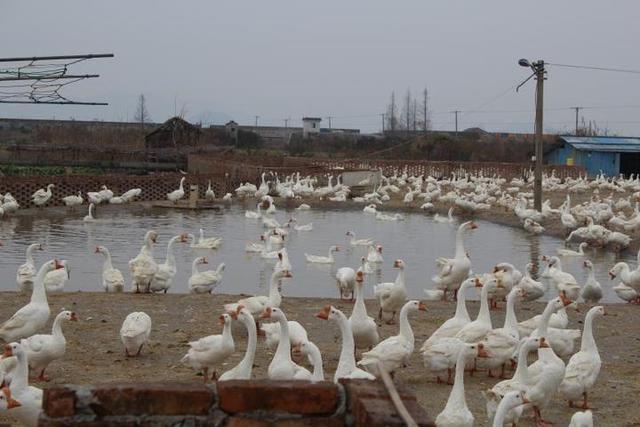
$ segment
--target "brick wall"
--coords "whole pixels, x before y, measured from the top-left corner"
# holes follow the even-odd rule
[[[10,192],[22,207],[34,207],[31,197],[34,192],[51,184],[56,185],[52,190],[53,195],[47,206],[58,206],[63,205],[61,198],[81,191],[86,201],[86,193],[90,191],[99,191],[104,184],[115,193],[113,195],[119,195],[132,188],[141,188],[142,192],[138,200],[150,201],[157,200],[166,200],[166,194],[178,188],[180,178],[186,176],[185,190],[186,194],[190,184],[199,184],[200,198],[204,198],[209,179],[217,197],[221,197],[227,192],[232,192],[240,183],[240,176],[232,177],[217,173],[193,175],[184,175],[177,173],[166,173],[140,176],[134,175],[106,175],[90,176],[79,175],[57,176],[27,177],[0,177],[0,193],[4,194]]]
[[[262,381],[228,381],[209,386],[197,383],[111,384],[99,386],[65,386],[45,390],[42,415],[38,425],[42,427],[82,426],[172,426],[177,425],[200,426],[257,427],[280,426],[292,427],[303,426],[358,426],[375,427],[404,425],[381,381],[343,380],[339,385],[328,382],[312,383],[297,381]],[[434,425],[424,410],[418,405],[414,394],[404,386],[398,385],[398,391],[406,407],[419,426],[430,426]]]

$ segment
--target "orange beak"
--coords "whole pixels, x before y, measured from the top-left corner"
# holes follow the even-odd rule
[[[475,278],[475,287],[478,288],[482,288],[483,286],[484,285],[480,282],[479,278]]]
[[[278,255],[279,260],[281,261],[283,260],[283,256],[281,252],[278,252],[277,257]]]
[[[565,307],[571,304],[572,304],[572,302],[571,300],[567,298],[566,293],[564,290],[562,293],[561,291],[560,297]]]
[[[219,315],[219,323],[220,325],[224,325],[225,323],[225,318],[222,314],[220,317]]]
[[[94,253],[100,253],[100,251],[99,247],[96,247]]]
[[[242,305],[238,305],[235,314],[236,312],[236,318],[245,307]]]
[[[262,319],[267,319],[271,317],[272,312],[271,307],[267,307],[260,315],[259,318]]]
[[[202,264],[208,264],[208,262],[207,258],[203,258]]]
[[[292,353],[296,354],[297,355],[301,354],[301,345],[299,344],[297,344],[292,347]]]
[[[470,227],[472,229],[476,229],[478,228],[477,224],[474,223],[476,222],[471,222]]]
[[[340,251],[340,247],[338,246],[336,246],[335,249],[336,252]]]
[[[331,307],[332,306],[328,305],[324,307],[320,312],[316,313],[315,317],[316,317],[323,320],[328,320]]]
[[[187,243],[189,239],[188,234],[183,233],[180,237],[180,242],[183,243]]]
[[[152,235],[151,237],[151,241],[154,243],[158,242],[157,241],[157,237],[156,235]]]
[[[229,314],[233,320],[237,320],[237,314],[239,314],[235,311],[230,312]]]
[[[381,246],[378,247],[378,252],[381,253],[383,252],[383,247]]]
[[[63,268],[64,266],[59,260],[55,259],[54,261],[55,263],[54,265],[56,270],[59,269]]]
[[[427,307],[426,306],[423,302],[419,302],[418,310],[423,311],[427,311]]]
[[[481,343],[480,342],[477,346],[477,357],[482,358],[488,358],[489,356],[489,355],[484,347],[485,346]]]
[[[260,237],[261,242],[262,241],[266,240],[265,239],[265,238],[262,234]]]
[[[523,404],[527,404],[532,403],[525,397],[524,396],[522,400]]]
[[[286,270],[283,277],[287,278],[291,278],[293,277],[292,273],[288,270]]]
[[[12,357],[13,355],[12,349],[10,345],[6,344],[4,348],[3,357]]]
[[[70,319],[72,321],[78,321],[79,319],[76,313],[72,311]]]
[[[603,315],[606,316],[608,315],[608,311],[607,313],[606,309],[603,308]]]
[[[612,280],[616,278],[616,274],[612,273],[614,272],[609,271],[609,275],[611,279]]]
[[[549,348],[549,346],[545,338],[541,336],[539,344],[539,348]]]
[[[362,283],[364,280],[364,275],[362,271],[358,271],[356,277],[356,281]]]
[[[396,268],[400,268],[400,260],[396,260],[394,263],[393,267]]]

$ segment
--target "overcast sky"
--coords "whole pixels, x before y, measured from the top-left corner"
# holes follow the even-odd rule
[[[282,125],[284,118],[291,117],[290,125],[298,125],[302,116],[333,116],[333,127],[354,127],[376,132],[392,89],[401,98],[409,87],[415,94],[427,86],[433,129],[453,129],[453,110],[479,111],[460,115],[460,128],[479,126],[488,130],[533,131],[533,81],[518,92],[509,89],[529,75],[527,70],[516,65],[520,56],[555,63],[601,66],[640,70],[640,3],[636,0],[540,0],[536,1],[426,0],[331,0],[310,2],[301,0],[165,1],[51,1],[1,0],[0,5],[0,57],[114,52],[116,58],[92,60],[75,71],[100,73],[101,77],[66,88],[65,94],[77,101],[107,101],[106,107],[0,105],[0,117],[132,120],[138,94],[145,93],[153,121],[162,121],[184,108],[188,120],[221,123],[232,118],[241,123],[253,123],[255,114],[260,116],[259,124]],[[545,89],[545,131],[571,131],[576,113],[563,107],[626,107],[582,110],[585,118],[622,135],[640,135],[640,75],[550,67]]]

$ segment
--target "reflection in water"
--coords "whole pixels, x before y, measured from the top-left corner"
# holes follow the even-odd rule
[[[134,206],[129,210],[116,207],[101,207],[96,223],[83,223],[84,212],[69,216],[60,214],[43,217],[46,212],[40,212],[34,217],[19,216],[0,220],[0,237],[6,244],[0,250],[0,290],[16,290],[15,275],[17,267],[24,262],[24,252],[29,243],[41,242],[46,244],[46,251],[35,254],[37,264],[55,257],[68,260],[74,272],[66,290],[101,291],[102,257],[93,253],[96,245],[104,245],[111,251],[115,267],[120,269],[129,282],[128,263],[140,250],[145,232],[154,228],[160,236],[153,254],[158,262],[165,262],[167,241],[173,236],[185,232],[196,234],[203,227],[207,236],[219,236],[224,239],[220,250],[198,250],[177,244],[175,252],[178,269],[171,292],[187,292],[192,260],[197,256],[207,256],[212,270],[222,261],[226,264],[224,279],[216,291],[227,293],[267,294],[274,261],[262,259],[258,254],[248,254],[243,250],[248,241],[258,241],[263,230],[261,220],[246,220],[241,206],[224,207],[221,211],[145,210]],[[286,282],[282,292],[287,296],[337,297],[335,273],[338,268],[348,266],[357,269],[366,253],[366,247],[350,247],[345,231],[351,229],[361,236],[374,237],[384,248],[385,263],[373,266],[375,272],[366,278],[365,292],[371,298],[374,283],[394,281],[398,271],[391,267],[395,259],[403,259],[406,264],[407,289],[410,297],[422,298],[424,288],[431,288],[436,257],[453,257],[456,225],[440,224],[421,214],[408,214],[405,221],[395,222],[380,221],[359,211],[311,211],[279,211],[275,217],[282,223],[294,214],[301,224],[314,222],[313,232],[290,232],[286,245],[293,268],[293,279]],[[530,236],[520,229],[479,221],[479,228],[465,236],[465,248],[470,254],[475,274],[490,271],[497,262],[510,262],[523,272],[526,264],[531,261],[539,272],[541,254],[554,255],[557,248],[563,246],[563,240],[547,236]],[[588,256],[596,265],[596,276],[603,286],[606,301],[616,301],[606,272],[618,260],[636,261],[631,254],[618,255],[590,249]],[[329,246],[339,244],[344,250],[335,254],[336,263],[332,265],[308,264],[303,253],[324,254]],[[582,283],[587,279],[579,258],[565,258],[562,266]]]

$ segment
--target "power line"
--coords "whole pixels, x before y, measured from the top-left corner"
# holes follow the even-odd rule
[[[575,65],[567,64],[550,63],[546,63],[546,65],[569,68],[586,69],[591,70],[602,71],[615,72],[635,74],[640,74],[640,70],[613,68],[594,66]]]

